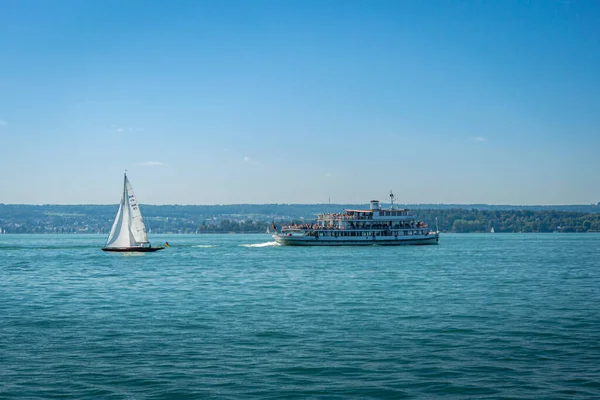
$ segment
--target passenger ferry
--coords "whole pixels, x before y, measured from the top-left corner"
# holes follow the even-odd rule
[[[415,215],[410,215],[408,209],[400,209],[394,208],[394,195],[390,193],[391,205],[389,209],[382,209],[378,200],[370,200],[370,210],[347,210],[343,213],[327,213],[318,215],[317,221],[313,224],[295,224],[283,227],[272,236],[276,242],[282,245],[315,246],[358,245],[418,245],[439,244],[439,230],[430,231],[425,222],[417,221]]]

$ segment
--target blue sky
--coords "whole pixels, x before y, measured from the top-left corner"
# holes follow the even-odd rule
[[[0,203],[110,204],[119,202],[122,174],[126,169],[141,204],[306,203],[364,203],[373,198],[386,199],[391,188],[401,203],[569,204],[600,202],[600,3],[595,1],[194,1],[54,1],[0,0],[0,169]]]

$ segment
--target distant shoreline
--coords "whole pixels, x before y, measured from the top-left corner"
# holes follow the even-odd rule
[[[495,233],[487,232],[450,232],[440,231],[441,234],[448,234],[452,235],[459,234],[482,234],[486,235],[507,234],[542,234],[571,233],[600,233],[600,231],[590,231],[583,232],[493,232]],[[265,234],[262,232],[212,232],[210,233],[158,233],[155,235],[210,235],[214,234],[225,235],[233,234],[246,235],[262,235],[270,237],[272,234]],[[88,234],[91,235],[98,235],[96,234]],[[74,234],[80,234],[79,232]]]
[[[228,233],[265,233],[272,223],[279,226],[296,222],[301,223],[314,220],[318,214],[325,212],[336,212],[345,209],[368,208],[368,205],[252,205],[190,206],[157,206],[140,204],[148,234],[162,234],[170,232],[177,234]],[[443,233],[484,233],[493,230],[497,233],[535,233],[600,231],[600,207],[590,205],[584,210],[558,210],[554,207],[509,209],[487,206],[479,208],[464,205],[460,207],[410,208],[410,213],[429,225],[430,229],[438,229]],[[118,205],[10,205],[0,204],[0,232],[13,233],[84,233],[108,235],[118,209]]]

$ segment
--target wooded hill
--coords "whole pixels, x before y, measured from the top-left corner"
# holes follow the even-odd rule
[[[140,205],[147,228],[151,233],[263,233],[273,220],[277,226],[293,222],[313,221],[317,214],[325,212],[338,212],[344,209],[368,208],[368,205],[278,204],[255,205],[251,204],[229,205]],[[419,219],[425,221],[433,230],[438,223],[440,231],[461,233],[474,232],[489,232],[493,226],[496,232],[579,232],[600,231],[600,206],[530,206],[526,207],[508,206],[505,210],[500,206],[478,205],[461,206],[435,205],[407,205]],[[0,204],[0,228],[8,233],[108,233],[118,208],[118,205],[12,205]],[[586,212],[569,210],[574,208],[586,208]]]

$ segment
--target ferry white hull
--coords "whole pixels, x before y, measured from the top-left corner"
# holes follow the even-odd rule
[[[349,237],[319,237],[303,235],[275,234],[272,236],[275,241],[281,245],[302,246],[345,246],[368,245],[434,245],[439,243],[439,233],[431,233],[427,235],[403,236],[371,236]]]

